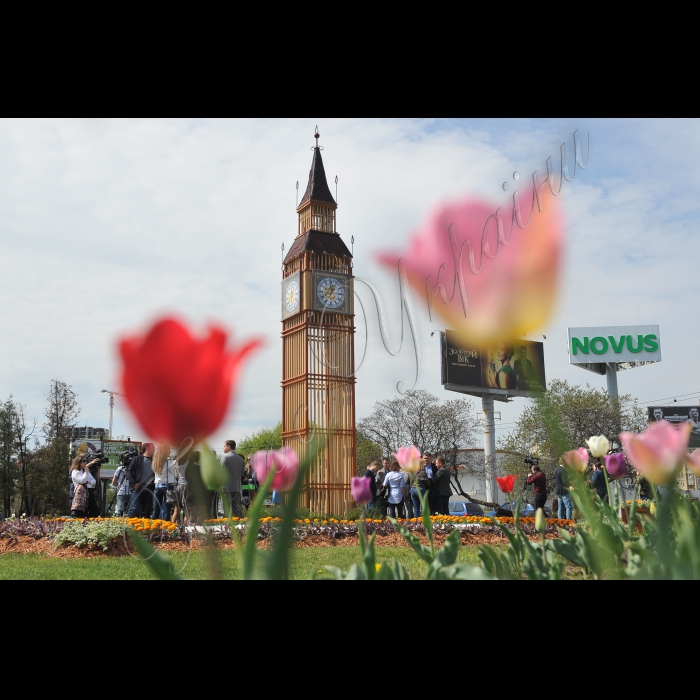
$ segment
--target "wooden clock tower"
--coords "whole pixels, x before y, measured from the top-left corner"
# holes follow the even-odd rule
[[[352,255],[336,231],[336,202],[328,188],[317,132],[307,189],[298,206],[298,228],[295,240],[284,260],[282,285],[283,393],[282,437],[283,445],[294,448],[301,460],[307,456],[314,436],[320,438],[322,446],[309,473],[302,503],[313,512],[342,514],[353,505],[350,493],[350,478],[355,475],[355,422],[354,321]]]

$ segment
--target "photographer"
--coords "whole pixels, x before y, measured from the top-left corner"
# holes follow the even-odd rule
[[[117,488],[115,517],[124,517],[128,511],[129,502],[132,491],[130,483],[128,479],[128,466],[131,460],[136,457],[131,457],[131,453],[127,452],[122,454],[119,465],[112,480],[112,485]]]
[[[527,485],[533,484],[535,494],[534,503],[535,513],[539,507],[540,508],[544,509],[547,498],[547,485],[545,475],[542,473],[538,464],[533,464],[530,469],[530,474],[527,479]]]
[[[89,469],[99,462],[97,458],[88,463],[88,457],[81,454],[76,457],[72,465],[71,472],[72,483],[74,484],[74,496],[71,505],[71,517],[84,518],[90,507],[90,498],[89,489],[93,490],[92,499],[94,503],[94,489],[96,482]]]
[[[92,518],[98,517],[102,515],[102,495],[99,488],[101,473],[101,465],[108,462],[108,458],[106,458],[101,450],[85,456],[89,463],[88,467],[91,475],[95,483],[87,483],[88,495],[88,502],[87,506],[88,516]]]

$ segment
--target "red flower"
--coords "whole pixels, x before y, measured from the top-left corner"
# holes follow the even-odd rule
[[[500,489],[503,493],[510,493],[513,491],[515,479],[517,478],[517,475],[507,475],[504,477],[495,477],[496,482],[497,482]]]
[[[119,342],[119,351],[123,362],[122,385],[128,404],[148,437],[176,444],[185,437],[192,437],[196,444],[216,430],[222,422],[228,409],[233,385],[237,379],[244,359],[262,343],[259,339],[250,341],[238,349],[226,352],[226,332],[218,327],[210,327],[209,336],[201,340],[194,338],[186,327],[172,318],[165,318],[156,323],[144,337],[126,337]]]

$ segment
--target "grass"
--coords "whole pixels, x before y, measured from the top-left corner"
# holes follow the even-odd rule
[[[8,553],[0,556],[0,580],[156,580],[155,576],[147,564],[130,556],[76,559],[51,558],[38,554],[18,554]],[[353,563],[360,563],[359,546],[297,549],[292,550],[290,574],[291,579],[308,579],[325,565],[337,566],[347,571]],[[377,546],[377,561],[385,561],[395,558],[405,566],[412,578],[422,578],[428,567],[410,549],[403,547],[385,547]],[[205,552],[197,551],[190,553],[173,553],[170,558],[176,569],[189,579],[208,579]],[[236,551],[222,550],[220,554],[225,579],[239,579],[240,572]],[[479,565],[478,552],[476,547],[461,547],[457,561]]]

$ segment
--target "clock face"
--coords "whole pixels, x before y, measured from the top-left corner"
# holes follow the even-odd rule
[[[339,309],[344,305],[345,299],[345,291],[342,280],[332,277],[324,277],[318,281],[316,288],[317,298],[322,305],[329,309]]]
[[[287,285],[285,295],[285,305],[288,312],[291,312],[295,310],[299,307],[300,291],[299,284],[295,279]]]

